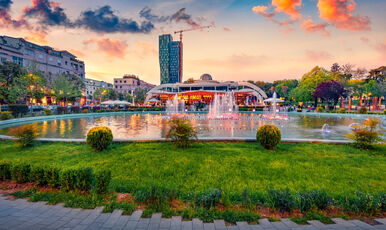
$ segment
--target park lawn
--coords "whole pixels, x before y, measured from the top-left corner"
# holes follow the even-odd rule
[[[76,167],[91,167],[96,170],[103,169],[111,169],[113,178],[111,185],[114,190],[120,192],[131,192],[137,189],[151,185],[160,185],[178,190],[181,194],[186,195],[212,188],[220,188],[227,193],[240,193],[247,188],[251,191],[265,192],[269,188],[288,188],[293,191],[307,191],[313,189],[323,189],[332,195],[352,195],[357,191],[375,193],[386,192],[386,145],[379,146],[373,150],[360,150],[348,145],[309,144],[311,143],[297,144],[281,143],[274,152],[265,150],[256,143],[234,143],[218,142],[194,143],[193,147],[188,149],[178,149],[170,142],[134,143],[114,143],[109,150],[101,152],[93,152],[85,143],[39,143],[34,147],[21,149],[12,142],[8,141],[0,141],[0,160],[6,160],[11,162],[24,161],[34,165],[56,165],[61,168]]]

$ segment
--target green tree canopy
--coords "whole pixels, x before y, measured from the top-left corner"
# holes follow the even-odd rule
[[[297,101],[300,102],[304,102],[311,101],[315,99],[312,95],[312,94],[320,83],[323,82],[329,81],[333,79],[333,77],[332,73],[323,68],[316,66],[309,72],[303,75],[301,80],[297,87],[291,92],[291,96]]]
[[[27,91],[26,89],[28,85],[27,79],[24,77],[28,72],[18,64],[9,62],[4,62],[0,67],[0,99],[5,101],[7,103],[14,103],[18,102],[21,98],[25,98],[27,95]]]
[[[68,74],[62,74],[57,77],[54,81],[52,87],[57,100],[61,101],[65,101],[66,104],[69,101],[75,101],[77,97],[81,97],[82,95],[82,90],[85,86],[82,80],[76,76]]]

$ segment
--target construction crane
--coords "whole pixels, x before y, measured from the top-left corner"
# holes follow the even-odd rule
[[[210,26],[195,27],[190,29],[181,30],[173,32],[175,33],[173,34],[180,34],[180,82],[182,82],[183,70],[183,62],[182,53],[183,47],[182,43],[183,33],[185,32],[197,30],[200,30],[208,28],[208,29],[212,27],[212,25],[208,25]]]

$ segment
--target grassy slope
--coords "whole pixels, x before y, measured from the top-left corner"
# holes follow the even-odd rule
[[[334,195],[354,193],[355,191],[386,192],[386,146],[381,146],[371,151],[359,150],[350,146],[342,145],[308,144],[280,144],[275,152],[262,149],[257,143],[200,143],[194,144],[193,148],[183,150],[175,148],[171,143],[138,143],[114,144],[110,150],[99,153],[92,152],[86,144],[60,143],[40,143],[35,147],[22,150],[16,147],[12,142],[0,141],[0,159],[13,160],[23,160],[35,164],[56,164],[60,167],[79,166],[88,166],[96,169],[103,168],[112,169],[113,177],[112,185],[116,188],[122,188],[126,190],[147,185],[156,182],[160,184],[177,188],[185,193],[202,190],[208,188],[221,188],[227,191],[239,192],[246,188],[263,191],[270,187],[279,188],[289,187],[292,191],[308,190],[316,188],[323,189]]]

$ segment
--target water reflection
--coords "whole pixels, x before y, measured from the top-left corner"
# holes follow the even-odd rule
[[[277,126],[281,129],[283,138],[320,139],[332,139],[339,140],[346,139],[346,134],[351,132],[349,125],[353,123],[359,123],[368,117],[364,116],[346,116],[316,115],[290,114],[288,120],[272,120],[264,118],[261,114],[250,113],[252,114],[241,113],[238,120],[215,120],[207,119],[207,114],[187,114],[185,115],[193,124],[196,127],[199,137],[241,137],[254,138],[258,127],[265,124],[273,124]],[[168,129],[168,120],[171,118],[164,114],[126,114],[117,116],[95,117],[96,116],[81,118],[46,121],[35,123],[39,128],[41,137],[56,138],[85,138],[88,130],[95,126],[108,126],[112,131],[115,138],[125,139],[144,138],[148,139],[157,138],[164,138]],[[322,128],[325,123],[329,126],[331,133],[322,132]],[[0,129],[0,134],[7,134],[8,128]],[[381,119],[384,125],[385,117]]]

